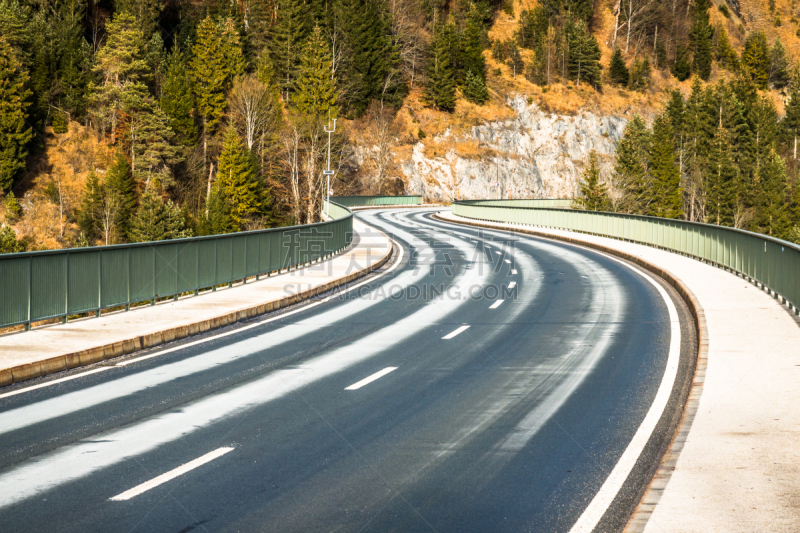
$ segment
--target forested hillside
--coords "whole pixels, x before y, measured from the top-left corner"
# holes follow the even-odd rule
[[[800,134],[800,78],[794,70],[800,51],[796,0],[710,4],[708,0],[386,0],[244,0],[232,2],[166,0],[0,0],[0,187],[4,195],[0,241],[2,252],[166,239],[317,221],[325,189],[322,172],[327,163],[327,127],[333,126],[331,166],[335,171],[334,193],[404,193],[405,184],[397,169],[416,143],[442,143],[449,131],[509,114],[508,97],[524,94],[530,104],[562,114],[590,108],[618,114],[639,110],[644,118],[632,116],[618,150],[614,171],[600,176],[595,165],[588,166],[586,183],[594,192],[588,207],[683,218],[746,228],[800,241],[800,189],[797,185],[797,139]],[[447,149],[468,152],[474,147],[454,145]]]

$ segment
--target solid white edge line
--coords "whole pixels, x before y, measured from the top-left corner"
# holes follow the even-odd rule
[[[113,368],[104,366],[93,369],[74,375],[31,386],[14,391],[2,394],[0,394],[0,399],[12,396],[57,384],[93,374],[99,372]]]
[[[111,501],[124,501],[129,500],[141,494],[188,472],[232,451],[234,447],[221,447],[170,471],[137,486],[109,499]]]
[[[577,521],[570,530],[570,533],[591,533],[595,528],[612,503],[634,466],[667,406],[679,367],[681,338],[680,324],[676,308],[666,291],[646,272],[610,254],[592,250],[596,253],[620,264],[639,274],[656,288],[667,306],[670,320],[671,334],[668,358],[663,377],[656,395],[644,419],[612,471],[597,493]],[[585,248],[576,243],[572,246]],[[498,231],[509,231],[498,227]],[[511,271],[516,275],[516,270]]]
[[[356,390],[380,378],[397,369],[399,367],[387,367],[345,388],[345,390]]]
[[[505,300],[497,300],[488,308],[491,309],[495,309],[499,307],[503,302]]]
[[[674,304],[665,290],[648,274],[610,255],[602,253],[600,254],[628,267],[642,276],[655,287],[667,305],[670,320],[671,332],[669,354],[663,378],[652,404],[641,424],[612,471],[591,502],[571,529],[569,533],[589,533],[593,531],[616,497],[641,454],[667,406],[677,374],[680,361],[681,332],[679,318]]]
[[[453,338],[463,332],[467,330],[470,326],[468,325],[463,325],[458,328],[452,332],[441,338],[444,340],[448,340]]]

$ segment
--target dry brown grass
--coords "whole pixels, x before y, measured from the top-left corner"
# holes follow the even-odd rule
[[[796,3],[793,13],[791,6],[791,0],[776,0],[776,13],[780,14],[782,23],[779,28],[774,25],[775,17],[770,13],[767,0],[741,0],[741,10],[745,28],[749,31],[764,30],[770,44],[779,36],[787,51],[787,55],[795,62],[800,62],[800,38],[796,34],[800,25],[800,3]],[[712,10],[722,19],[717,10]]]
[[[27,189],[19,200],[23,210],[22,217],[15,225],[18,235],[28,240],[30,249],[57,249],[73,246],[78,237],[78,228],[74,211],[79,208],[87,178],[93,167],[102,173],[111,163],[113,152],[107,145],[99,141],[94,132],[72,121],[66,134],[55,134],[48,129],[43,154],[35,159],[24,179]]]

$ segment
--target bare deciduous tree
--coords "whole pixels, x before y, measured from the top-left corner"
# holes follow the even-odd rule
[[[368,110],[366,118],[366,141],[372,145],[366,152],[366,158],[370,161],[373,171],[372,175],[374,183],[374,188],[378,194],[382,195],[385,181],[390,172],[392,164],[392,153],[395,143],[396,133],[394,125],[394,110],[376,101],[371,104]]]
[[[111,244],[116,229],[116,223],[120,206],[119,197],[110,187],[104,186],[102,200],[98,208],[97,218],[95,219],[98,226],[98,230],[103,234],[105,245]]]
[[[280,119],[280,104],[274,92],[253,74],[249,74],[238,78],[234,83],[229,96],[229,106],[231,115],[248,148],[252,151],[257,141],[261,138],[265,131],[276,129]]]
[[[420,69],[424,67],[424,63],[429,37],[425,32],[424,14],[419,0],[389,0],[388,5],[391,17],[393,44],[398,48],[401,61],[401,67],[403,75],[409,82],[409,87],[413,88],[417,73]]]
[[[290,201],[290,210],[295,224],[301,223],[301,202],[300,177],[301,153],[302,134],[299,122],[299,117],[290,115],[281,138],[284,147],[283,156],[283,163],[289,183],[289,188],[291,196]]]

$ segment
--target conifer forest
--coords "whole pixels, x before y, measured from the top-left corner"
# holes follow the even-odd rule
[[[798,155],[800,136],[800,3],[796,0],[734,2],[703,0],[161,0],[0,0],[0,253],[157,240],[224,233],[319,221],[326,188],[322,172],[328,163],[328,132],[335,121],[331,150],[334,194],[406,194],[398,163],[409,159],[411,145],[430,141],[432,123],[455,127],[467,116],[490,118],[501,113],[510,94],[524,94],[530,103],[574,113],[588,106],[626,117],[627,123],[613,159],[604,166],[593,152],[586,162],[574,207],[676,218],[741,228],[800,243],[800,187]]]

